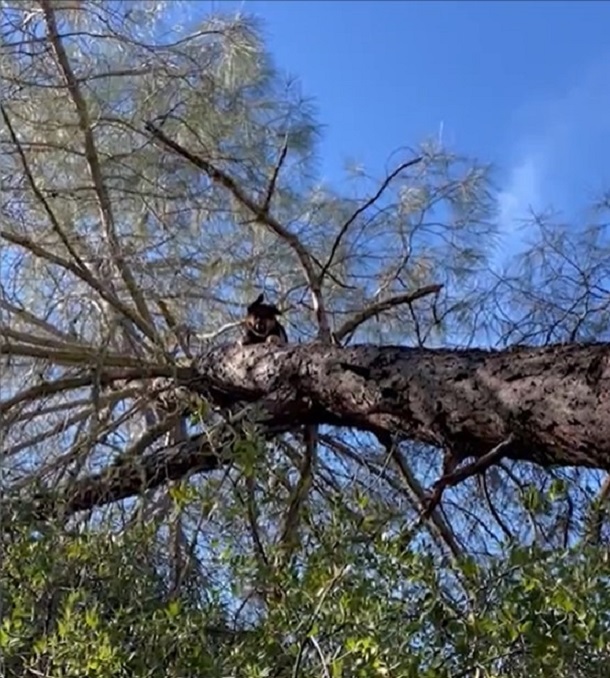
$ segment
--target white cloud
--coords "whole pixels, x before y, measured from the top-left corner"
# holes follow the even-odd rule
[[[508,170],[506,183],[499,194],[500,224],[507,245],[514,252],[521,242],[519,235],[520,226],[533,210],[540,212],[552,207],[565,213],[573,219],[600,191],[610,186],[610,173],[606,160],[610,153],[610,90],[607,86],[610,76],[610,58],[606,58],[586,71],[575,85],[566,88],[564,92],[550,99],[534,101],[517,114],[522,122],[513,154],[515,162]]]
[[[500,226],[503,234],[510,234],[526,219],[530,216],[532,210],[540,209],[542,198],[542,179],[546,169],[543,154],[532,152],[520,160],[510,171],[506,188],[499,193],[499,214]]]

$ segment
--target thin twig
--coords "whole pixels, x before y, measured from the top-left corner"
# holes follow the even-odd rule
[[[585,534],[584,541],[593,544],[599,544],[601,539],[601,531],[604,518],[607,513],[607,505],[610,494],[610,474],[606,476],[597,496],[591,504],[587,518],[586,516]]]
[[[324,678],[331,678],[331,674],[329,669],[321,647],[315,636],[311,635],[309,637],[309,642],[313,645],[319,656],[324,674]]]
[[[320,280],[322,281],[326,273],[331,266],[342,239],[350,227],[360,215],[376,203],[386,189],[396,176],[406,169],[422,161],[423,157],[421,156],[401,164],[392,172],[387,176],[375,194],[370,198],[347,219],[342,226],[334,242],[329,256],[320,273]]]
[[[266,214],[269,210],[270,204],[274,194],[277,180],[282,166],[287,154],[288,146],[288,137],[286,134],[281,151],[269,184],[263,205],[263,209]]]
[[[184,353],[188,358],[192,358],[192,354],[190,350],[190,344],[188,340],[188,336],[185,338],[184,334],[175,317],[164,300],[162,299],[157,299],[157,305],[162,314],[165,321],[168,327],[172,332],[178,344]]]
[[[510,529],[501,516],[498,510],[496,509],[489,491],[487,480],[484,475],[482,478],[482,487],[488,508],[493,518],[494,518],[504,535],[510,543],[514,543],[514,536]]]

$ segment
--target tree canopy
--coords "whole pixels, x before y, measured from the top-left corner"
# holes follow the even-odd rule
[[[0,3],[0,531],[0,666],[6,676],[522,676],[529,675],[602,676],[610,658],[606,509],[610,463],[607,196],[602,195],[579,224],[564,224],[552,214],[533,214],[518,253],[508,260],[499,256],[508,235],[500,230],[493,169],[430,140],[398,140],[382,176],[350,166],[340,186],[322,182],[317,160],[324,151],[321,117],[299,83],[276,66],[255,17],[204,13],[193,3],[44,0]],[[281,309],[289,344],[240,345],[245,307],[262,292]]]

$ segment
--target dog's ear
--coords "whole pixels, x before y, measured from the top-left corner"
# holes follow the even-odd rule
[[[276,306],[274,305],[270,305],[271,310],[274,315],[282,315],[282,311]]]
[[[256,307],[261,305],[264,301],[264,293],[261,293],[254,302],[251,303],[247,308],[248,313],[249,313],[256,309]]]

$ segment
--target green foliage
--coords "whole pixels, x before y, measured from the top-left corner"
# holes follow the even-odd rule
[[[610,659],[610,586],[607,555],[597,550],[551,552],[533,548],[514,548],[506,558],[491,559],[485,566],[470,558],[439,568],[432,558],[405,546],[404,540],[372,537],[366,544],[348,542],[337,550],[336,533],[329,529],[319,549],[280,571],[260,573],[259,584],[278,586],[282,597],[268,600],[267,613],[248,618],[220,603],[226,596],[226,582],[207,582],[205,601],[171,589],[152,527],[134,526],[117,535],[104,530],[74,533],[48,528],[35,534],[24,524],[6,545],[0,580],[3,611],[0,627],[0,646],[4,675],[101,676],[293,676],[440,676],[477,675],[482,677],[569,676],[602,677]],[[256,564],[230,549],[222,557],[232,571],[232,584],[247,583]]]
[[[206,671],[213,666],[219,655],[218,643],[205,631],[222,618],[220,606],[209,603],[204,610],[179,594],[173,595],[159,559],[155,554],[154,530],[149,527],[135,527],[118,535],[103,531],[72,533],[47,529],[40,533],[33,532],[24,525],[19,534],[6,545],[0,581],[3,607],[0,631],[0,650],[5,676],[25,676],[38,670],[56,676],[146,676],[164,667],[168,675],[180,675],[185,671]]]

